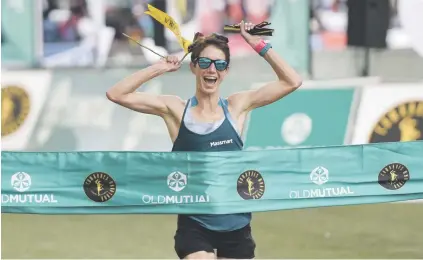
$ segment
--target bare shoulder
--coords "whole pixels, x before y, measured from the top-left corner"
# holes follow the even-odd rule
[[[252,92],[253,91],[246,90],[248,91],[235,92],[237,93],[232,94],[227,98],[228,104],[229,109],[235,114],[238,115],[244,112],[245,112],[246,108],[246,106],[245,108],[248,99]]]
[[[169,134],[171,138],[172,142],[174,142],[177,136],[179,131],[180,125],[182,121],[184,109],[185,109],[186,101],[181,98],[177,96],[169,95],[161,95],[160,97],[162,101],[166,106],[167,110],[167,113],[162,116],[166,124]]]
[[[179,118],[182,114],[186,104],[186,100],[183,100],[181,97],[173,95],[161,95],[160,98],[165,104],[168,110],[172,116]]]
[[[181,97],[173,95],[161,95],[160,97],[163,102],[165,103],[168,108],[176,108],[180,107],[184,108],[186,101],[181,98]]]

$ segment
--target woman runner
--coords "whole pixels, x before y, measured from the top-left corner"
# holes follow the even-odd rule
[[[247,114],[256,108],[268,105],[291,93],[301,86],[302,82],[300,77],[260,36],[255,36],[248,33],[256,25],[242,21],[240,25],[242,38],[270,65],[277,77],[276,81],[267,84],[258,89],[235,93],[226,98],[220,96],[220,86],[225,77],[229,73],[230,55],[227,37],[215,34],[206,37],[197,33],[190,48],[191,54],[190,68],[195,78],[196,90],[195,95],[188,100],[184,100],[177,96],[167,95],[155,95],[143,92],[135,92],[139,87],[148,81],[165,73],[177,71],[181,65],[177,57],[169,56],[152,65],[129,76],[117,83],[107,91],[108,99],[124,107],[139,112],[159,116],[165,121],[173,146],[172,151],[206,151],[210,152],[243,150],[243,142],[240,136],[243,130]],[[208,259],[219,258],[250,259],[255,257],[255,244],[251,230],[251,212],[237,214],[215,215],[179,215],[175,237],[175,251],[180,259]]]

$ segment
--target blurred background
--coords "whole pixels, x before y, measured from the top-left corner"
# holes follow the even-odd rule
[[[223,32],[223,25],[237,23],[242,19],[257,23],[268,20],[276,32],[269,38],[274,48],[306,79],[301,89],[280,101],[251,112],[243,136],[246,150],[254,150],[293,147],[359,144],[383,142],[423,140],[423,0],[145,0],[1,0],[1,24],[2,150],[25,151],[71,151],[104,150],[169,151],[172,145],[164,123],[160,118],[134,113],[111,103],[105,96],[107,89],[124,77],[157,61],[157,56],[122,37],[124,32],[161,54],[183,56],[183,52],[172,33],[143,12],[148,3],[175,17],[185,38],[192,39],[195,33]],[[423,233],[420,228],[423,211],[420,203],[400,203],[396,204],[311,209],[257,214],[253,222],[258,244],[257,258],[423,258]],[[39,216],[2,214],[2,258],[177,258],[172,249],[175,216]],[[222,95],[258,87],[276,78],[271,67],[261,58],[236,34],[228,34],[232,59],[231,71],[222,86]],[[187,99],[194,94],[194,79],[186,62],[179,71],[156,78],[142,87],[144,91],[159,94],[175,94]],[[1,180],[7,186],[10,179]]]

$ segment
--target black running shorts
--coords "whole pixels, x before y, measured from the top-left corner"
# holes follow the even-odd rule
[[[217,257],[241,259],[251,259],[255,257],[255,249],[256,245],[251,233],[251,226],[249,225],[237,230],[226,232],[215,231],[207,229],[194,220],[186,216],[180,215],[179,214],[176,233],[174,237],[175,241],[175,250],[179,258],[182,259],[188,255],[200,251],[204,251],[214,253],[216,248]]]

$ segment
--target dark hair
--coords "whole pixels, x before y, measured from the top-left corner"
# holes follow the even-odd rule
[[[221,50],[222,50],[225,55],[225,59],[228,63],[229,65],[230,59],[230,52],[228,44],[228,40],[225,36],[214,33],[212,35],[208,36],[204,36],[204,35],[200,33],[196,33],[194,37],[194,43],[189,46],[188,51],[191,52],[191,61],[194,63],[199,56],[202,51],[208,46],[212,45]]]

